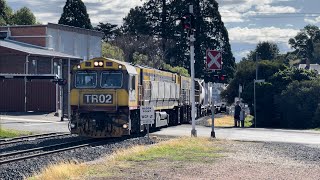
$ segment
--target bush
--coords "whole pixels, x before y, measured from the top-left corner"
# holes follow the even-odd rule
[[[287,128],[295,128],[300,129],[311,128],[315,128],[319,127],[320,123],[320,98],[319,94],[320,90],[320,79],[304,81],[300,82],[296,81],[290,84],[287,89],[283,91],[276,101],[282,121],[281,122],[281,126]]]

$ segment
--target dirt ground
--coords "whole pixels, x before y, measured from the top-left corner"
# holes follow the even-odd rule
[[[112,173],[103,177],[91,177],[90,179],[150,179],[157,179],[192,180],[196,179],[203,180],[212,179],[216,180],[255,179],[279,179],[288,180],[292,179],[315,180],[320,179],[320,146],[314,146],[295,144],[265,143],[227,141],[216,141],[217,146],[223,148],[220,153],[221,157],[205,160],[201,162],[171,161],[164,159],[153,161],[131,162],[120,168],[116,167]]]

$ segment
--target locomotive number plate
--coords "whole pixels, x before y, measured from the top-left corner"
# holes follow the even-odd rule
[[[113,95],[111,94],[84,94],[83,97],[83,102],[86,104],[113,104]]]

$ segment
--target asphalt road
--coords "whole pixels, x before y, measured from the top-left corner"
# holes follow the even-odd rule
[[[62,122],[57,118],[53,118],[49,117],[47,118],[41,115],[41,116],[32,117],[28,116],[9,116],[1,117],[0,121],[0,125],[4,128],[8,129],[12,129],[16,130],[33,132],[37,133],[58,132],[69,132],[68,127],[68,121],[64,121]]]
[[[216,138],[221,139],[235,140],[246,141],[275,142],[290,143],[313,144],[320,144],[320,132],[312,131],[292,130],[270,129],[256,128],[258,129],[250,128],[215,128]],[[157,132],[151,133],[154,135],[162,135],[173,136],[177,135],[182,136],[190,136],[192,127],[191,125],[182,125],[174,127],[164,128]],[[198,137],[210,137],[211,133],[211,128],[202,126],[196,126],[197,134]]]
[[[292,130],[270,129],[256,128],[258,129],[250,128],[215,128],[216,137],[219,139],[238,140],[242,141],[275,142],[291,143],[314,144],[320,144],[320,132],[314,131]],[[58,118],[40,115],[36,116],[2,116],[0,122],[1,126],[8,129],[12,129],[35,132],[35,133],[58,132],[69,132],[68,127],[68,121],[61,122]],[[151,135],[178,136],[190,136],[192,125],[181,125],[167,128],[163,128],[159,131],[151,133]],[[196,126],[197,134],[200,137],[210,137],[211,131],[211,127]]]

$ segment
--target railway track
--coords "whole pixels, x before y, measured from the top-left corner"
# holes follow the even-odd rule
[[[5,164],[12,162],[24,160],[42,156],[70,150],[86,147],[96,145],[103,142],[103,141],[107,141],[109,140],[101,139],[85,139],[87,140],[82,140],[65,143],[58,144],[47,146],[40,147],[29,149],[11,152],[0,154],[0,165]]]
[[[70,135],[70,133],[46,133],[44,134],[39,134],[27,136],[22,136],[14,138],[12,138],[0,139],[0,146],[5,145],[17,143],[21,142],[30,141],[38,139],[43,139],[47,138],[58,137],[63,136]]]

